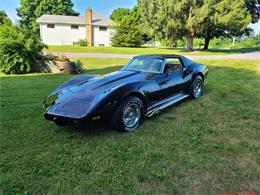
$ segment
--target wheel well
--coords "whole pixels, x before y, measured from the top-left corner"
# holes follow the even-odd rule
[[[134,92],[129,94],[128,93],[127,97],[132,96],[139,97],[137,98],[141,99],[142,102],[146,111],[147,107],[147,103],[145,98],[143,94],[136,92]]]
[[[198,77],[198,75],[202,77],[203,83],[204,81],[204,75],[200,72],[196,74],[195,77],[195,79],[197,75]]]

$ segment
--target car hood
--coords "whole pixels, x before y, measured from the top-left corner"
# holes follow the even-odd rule
[[[54,115],[73,118],[78,119],[86,116],[97,103],[103,99],[99,97],[105,92],[112,88],[117,88],[126,84],[137,81],[141,81],[146,79],[149,73],[143,73],[136,71],[118,71],[109,74],[103,75],[98,75],[92,78],[62,89],[57,91],[49,96],[45,101],[46,113]]]

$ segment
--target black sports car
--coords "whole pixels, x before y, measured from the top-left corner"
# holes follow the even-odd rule
[[[201,97],[204,81],[208,73],[208,68],[201,64],[196,63],[182,56],[174,55],[142,55],[135,57],[126,65],[120,70],[106,75],[81,76],[74,78],[66,82],[59,87],[46,98],[43,105],[45,109],[44,117],[48,120],[52,120],[58,125],[63,125],[71,123],[76,123],[90,120],[109,119],[114,128],[121,131],[132,131],[140,125],[145,116],[149,117],[157,113],[161,110],[171,105],[188,97],[197,98]]]

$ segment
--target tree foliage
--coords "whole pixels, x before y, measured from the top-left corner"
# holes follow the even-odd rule
[[[73,3],[69,0],[21,0],[21,4],[20,8],[17,9],[18,15],[21,19],[20,21],[21,25],[33,30],[33,31],[38,32],[39,28],[37,23],[36,20],[38,18],[44,14],[63,15],[79,15],[79,13],[75,12],[73,9]]]
[[[245,31],[247,26],[250,22],[251,18],[249,14],[245,8],[244,10],[244,0],[216,0],[214,1],[206,0],[202,8],[202,12],[203,16],[198,22],[200,23],[199,28],[199,37],[203,37],[205,40],[204,49],[208,49],[208,46],[211,39],[220,37],[221,36],[229,37],[242,35]]]
[[[138,4],[139,10],[142,15],[142,18],[146,25],[151,27],[154,34],[155,34],[162,40],[166,39],[171,40],[173,47],[176,40],[184,35],[186,36],[187,42],[187,50],[192,50],[193,37],[195,36],[198,28],[198,24],[197,22],[201,14],[201,10],[200,10],[203,5],[203,1],[195,0],[189,0],[191,1],[183,0],[180,1],[176,0],[169,1],[155,0],[138,0]]]
[[[115,33],[111,40],[112,41],[112,45],[118,47],[140,47],[142,43],[142,33],[140,27],[133,16],[124,16],[122,20],[123,21],[121,21],[114,25]]]
[[[149,36],[149,34],[142,24],[140,18],[141,20],[141,16],[138,10],[138,8],[136,5],[135,7],[131,9],[125,8],[118,8],[114,10],[110,16],[110,18],[118,24],[116,27],[117,29],[122,27],[125,28],[125,25],[119,25],[120,22],[121,24],[124,17],[125,19],[125,16],[128,16],[135,20],[133,23],[135,23],[135,28],[138,29],[138,33],[141,33],[141,37],[142,37],[140,40],[140,44],[138,45],[141,45],[141,43],[146,43],[150,41],[151,40],[151,36]],[[140,38],[139,36],[138,39]],[[132,47],[131,45],[130,47]]]
[[[121,22],[124,16],[130,16],[131,14],[131,10],[127,8],[118,8],[114,10],[113,11],[111,15],[110,14],[110,19],[116,22]]]
[[[0,25],[2,25],[7,22],[10,22],[10,20],[7,15],[5,11],[4,10],[0,10]]]
[[[259,21],[260,17],[260,0],[245,0],[245,6],[250,13],[252,18],[252,23],[257,23]]]
[[[23,29],[10,23],[4,23],[0,29],[0,70],[8,74],[19,74],[33,72],[37,65],[39,57],[40,57],[40,53],[44,46],[37,35],[27,29]]]

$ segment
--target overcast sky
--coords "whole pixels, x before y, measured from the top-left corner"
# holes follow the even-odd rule
[[[71,0],[74,4],[74,9],[79,12],[80,12],[81,15],[85,15],[85,9],[88,7],[92,8],[94,12],[97,12],[103,15],[108,17],[112,12],[115,8],[122,7],[131,8],[136,4],[136,0]],[[0,9],[4,9],[9,17],[10,18],[14,21],[15,19],[19,19],[17,15],[16,8],[19,7],[20,1],[21,0],[0,0]],[[256,33],[260,33],[260,22],[256,23],[258,24],[250,24],[250,27],[254,29]]]

